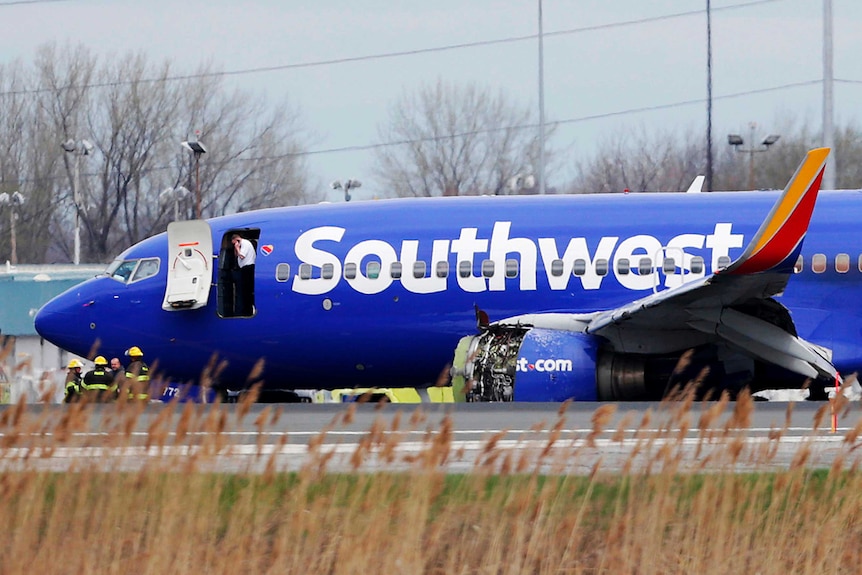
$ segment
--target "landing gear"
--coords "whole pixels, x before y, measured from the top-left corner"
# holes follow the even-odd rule
[[[829,399],[828,393],[826,391],[826,382],[822,379],[818,379],[814,380],[811,380],[808,385],[809,395],[807,399],[809,401],[825,401]]]

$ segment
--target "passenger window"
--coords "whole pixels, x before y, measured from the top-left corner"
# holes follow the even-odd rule
[[[703,273],[704,269],[704,260],[702,256],[693,256],[690,263],[690,271],[694,274],[699,274]]]
[[[578,276],[583,276],[586,271],[586,260],[582,259],[583,258],[579,258],[574,260],[573,265],[573,275]]]
[[[815,254],[812,258],[812,270],[816,273],[820,274],[825,272],[827,267],[827,259],[825,254]]]
[[[794,273],[799,273],[803,271],[804,267],[804,257],[800,254],[794,266]],[[860,270],[862,270],[862,256],[860,256]]]
[[[484,277],[489,278],[494,276],[495,269],[494,260],[483,260],[482,265],[482,274]]]
[[[276,268],[276,278],[278,282],[285,282],[289,280],[290,276],[290,265],[286,263],[279,263]]]
[[[334,265],[331,263],[327,263],[322,266],[321,277],[324,279],[332,279],[334,275]]]
[[[374,261],[370,261],[366,266],[366,276],[370,279],[378,279],[380,274],[381,266],[380,262]]]
[[[402,275],[402,264],[399,262],[392,262],[390,269],[390,276],[394,279],[400,279]]]
[[[596,259],[595,266],[596,274],[601,277],[608,275],[609,268],[608,259]]]
[[[472,272],[472,262],[466,260],[459,262],[458,266],[459,272],[459,276],[462,278],[467,278],[471,276]]]
[[[413,274],[414,278],[419,279],[426,277],[426,263],[423,261],[419,261],[414,263],[413,268]]]
[[[140,281],[158,274],[159,264],[159,260],[155,258],[147,259],[142,260],[135,271],[131,281],[134,282]]]
[[[640,259],[638,265],[638,275],[650,275],[653,271],[652,266],[652,262],[651,258],[645,257]]]
[[[506,278],[516,278],[518,275],[519,262],[515,259],[506,259]]]
[[[842,253],[836,256],[835,265],[836,271],[843,274],[849,272],[850,266],[850,258],[849,254]]]
[[[311,264],[305,263],[300,265],[299,270],[300,279],[306,280],[311,279],[312,273],[312,268]]]
[[[676,268],[675,259],[671,257],[667,257],[663,259],[662,267],[664,274],[668,275],[672,275],[676,273]]]
[[[626,275],[630,273],[630,262],[628,258],[621,258],[617,260],[617,273],[620,275]]]
[[[447,278],[449,270],[449,266],[448,262],[443,261],[436,263],[436,274],[438,278]]]
[[[357,270],[357,264],[354,262],[348,262],[350,263],[345,263],[343,273],[345,279],[351,280],[356,278]]]
[[[719,270],[727,268],[731,263],[730,257],[725,255],[719,257],[717,262]]]
[[[552,260],[551,270],[551,274],[556,277],[562,276],[564,272],[564,264],[563,260],[559,259]]]

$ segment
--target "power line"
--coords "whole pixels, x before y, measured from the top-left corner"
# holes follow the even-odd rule
[[[8,6],[24,5],[39,4],[56,3],[74,1],[72,0],[10,0],[8,1],[0,2],[0,8]]]
[[[301,156],[360,151],[365,151],[382,148],[417,143],[427,141],[436,141],[485,133],[515,129],[535,129],[539,124],[524,124],[483,130],[478,130],[442,136],[385,142],[376,144],[358,145],[307,151],[268,158],[273,159],[291,156]],[[706,98],[698,98],[666,104],[660,104],[602,113],[547,122],[553,125],[572,124],[592,121],[633,114],[643,113],[702,104],[706,102]],[[819,85],[822,81],[818,79],[797,82],[771,87],[732,93],[713,97],[713,100],[726,100],[808,86]]]
[[[387,141],[374,144],[356,145],[288,153],[271,156],[258,156],[247,158],[236,157],[217,162],[220,166],[233,161],[251,162],[256,161],[271,161],[284,159],[338,153],[359,152],[424,142],[432,142],[499,131],[535,129],[539,124],[522,124],[520,125],[470,131],[433,137]],[[668,104],[660,104],[559,120],[547,123],[554,125],[581,123],[621,116],[703,104],[707,102],[705,98],[680,101]],[[790,83],[777,86],[713,96],[713,100],[725,100],[821,84],[822,80],[817,79]],[[146,173],[176,169],[177,167],[172,166],[154,166],[143,169],[140,173]],[[52,180],[65,179],[66,175],[38,178],[42,180]],[[844,82],[862,84],[862,80],[840,80]],[[81,173],[83,177],[98,176],[98,173]],[[36,181],[29,178],[23,178],[18,183]]]
[[[434,47],[331,59],[215,72],[203,72],[144,79],[112,82],[98,82],[77,86],[81,88],[105,88],[140,83],[169,82],[204,78],[238,76],[283,71],[403,57],[519,42],[534,41],[538,38],[538,33],[497,39],[460,43]],[[563,36],[645,24],[701,15],[705,13],[704,8],[649,17],[581,27],[544,33],[543,37]],[[748,8],[753,6],[784,1],[786,0],[752,0],[716,8],[712,8],[712,12],[724,11]],[[55,88],[34,88],[36,89],[0,92],[0,96],[36,94],[53,91]],[[33,2],[57,2],[70,0],[19,0],[20,3]],[[74,85],[59,87],[66,90]]]
[[[523,124],[512,126],[508,126],[463,132],[432,137],[388,141],[373,144],[355,145],[287,153],[273,156],[258,156],[246,158],[231,158],[217,163],[222,165],[228,162],[235,161],[249,162],[254,161],[267,161],[339,153],[359,152],[424,142],[433,142],[456,138],[508,130],[520,130],[535,129],[539,124]],[[552,125],[574,124],[599,120],[622,116],[704,104],[707,98],[697,98],[665,104],[658,104],[553,121],[548,123]],[[726,100],[822,84],[822,79],[795,82],[775,86],[713,96],[713,100]],[[141,171],[145,173],[175,169],[175,166],[152,166]],[[858,84],[862,84],[862,80],[839,80],[835,81]],[[65,179],[65,176],[43,178],[39,180]],[[81,174],[85,177],[100,175],[96,173]],[[36,180],[26,178],[18,181],[22,183]]]

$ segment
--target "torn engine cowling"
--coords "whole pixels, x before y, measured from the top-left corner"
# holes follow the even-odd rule
[[[663,357],[618,353],[602,348],[602,340],[593,336],[570,331],[492,324],[479,335],[462,338],[453,361],[452,379],[456,398],[463,397],[469,402],[500,401],[611,401],[659,400],[664,396],[680,355]]]

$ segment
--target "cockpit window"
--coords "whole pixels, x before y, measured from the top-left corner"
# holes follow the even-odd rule
[[[159,269],[159,258],[148,258],[146,259],[132,259],[128,260],[116,259],[107,267],[106,274],[111,278],[124,283],[136,282],[153,276],[157,274]]]
[[[136,282],[153,276],[157,274],[159,269],[159,260],[156,258],[150,258],[148,259],[142,259],[136,269],[132,277],[132,282]]]
[[[121,260],[117,259],[112,262],[106,270],[106,274],[111,278],[127,284],[139,260]]]

